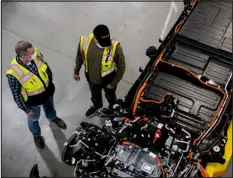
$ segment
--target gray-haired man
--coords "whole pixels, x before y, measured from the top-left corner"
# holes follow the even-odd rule
[[[52,72],[47,63],[44,61],[43,56],[37,48],[30,43],[26,41],[19,41],[15,48],[16,56],[12,61],[6,73],[8,80],[9,85],[13,95],[14,100],[20,109],[21,109],[27,114],[28,126],[34,138],[34,142],[38,147],[43,148],[44,146],[44,142],[41,136],[41,132],[38,120],[40,116],[40,109],[42,104],[47,119],[55,123],[59,127],[66,130],[66,125],[64,121],[56,116],[56,111],[54,108],[53,100],[53,96],[55,91],[55,87],[52,81]]]

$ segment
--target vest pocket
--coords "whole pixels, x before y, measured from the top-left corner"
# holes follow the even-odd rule
[[[32,79],[28,79],[30,80],[28,81],[26,86],[28,87],[24,89],[27,91],[29,90],[30,92],[30,89],[35,88],[37,88],[37,84],[38,85],[35,79],[34,78],[30,78]]]
[[[42,71],[44,77],[47,78],[44,71]]]

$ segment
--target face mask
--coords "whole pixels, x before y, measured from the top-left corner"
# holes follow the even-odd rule
[[[33,60],[37,57],[37,53],[35,52],[34,52],[30,59],[28,61],[27,65],[30,65],[32,60]]]
[[[30,61],[31,60],[32,60],[36,58],[37,56],[36,50],[31,57]]]

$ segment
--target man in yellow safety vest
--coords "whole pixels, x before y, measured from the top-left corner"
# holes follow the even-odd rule
[[[93,116],[103,105],[102,100],[102,89],[104,89],[106,98],[109,103],[109,109],[117,102],[116,91],[117,85],[122,78],[124,74],[125,70],[125,58],[121,47],[119,42],[110,38],[109,28],[105,25],[99,25],[94,28],[93,33],[91,33],[87,36],[82,36],[80,39],[76,59],[76,66],[75,66],[73,78],[78,81],[80,80],[79,72],[83,63],[85,66],[85,74],[90,87],[91,95],[91,99],[94,105],[88,109],[85,116],[89,117]]]
[[[53,96],[55,91],[55,87],[52,81],[52,72],[47,63],[44,61],[43,56],[37,48],[30,43],[26,41],[19,41],[16,46],[15,49],[17,55],[13,60],[10,65],[6,72],[6,77],[7,75],[9,85],[13,95],[14,100],[20,109],[22,109],[27,115],[28,126],[34,138],[34,141],[37,147],[44,148],[44,141],[41,136],[40,126],[39,125],[38,120],[40,116],[40,107],[42,104],[47,119],[55,123],[59,127],[66,130],[66,125],[64,121],[57,117],[53,102]]]

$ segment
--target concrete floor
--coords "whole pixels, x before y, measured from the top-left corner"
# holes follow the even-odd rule
[[[139,75],[138,68],[144,67],[148,60],[144,54],[147,47],[151,45],[159,46],[158,40],[161,35],[166,36],[167,32],[173,25],[179,15],[183,7],[181,2],[172,3],[168,2],[80,2],[2,2],[2,102],[2,176],[13,177],[25,177],[29,175],[29,172],[34,163],[38,163],[41,175],[65,177],[73,176],[73,168],[62,163],[61,158],[61,152],[63,147],[63,143],[70,137],[72,133],[82,120],[86,120],[84,114],[91,104],[90,99],[90,93],[82,71],[81,74],[81,81],[77,82],[73,81],[72,77],[79,36],[88,34],[98,23],[103,23],[109,26],[112,37],[119,40],[124,50],[127,66],[126,72],[123,79],[120,83],[117,92],[118,97],[123,97]],[[32,137],[29,133],[25,114],[19,109],[14,102],[4,73],[15,54],[14,50],[15,44],[20,40],[27,40],[31,42],[40,49],[53,71],[54,78],[54,82],[56,86],[55,101],[55,106],[59,117],[63,118],[67,124],[68,130],[62,131],[52,124],[50,126],[42,111],[40,121],[41,129],[47,145],[44,150],[40,150],[35,147]],[[93,118],[88,121],[100,124],[99,118]],[[167,28],[164,29],[166,18],[168,23]],[[230,171],[228,176],[233,175]]]

